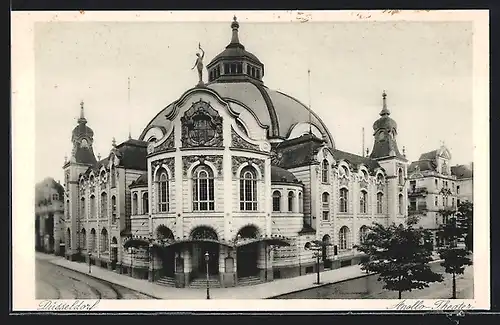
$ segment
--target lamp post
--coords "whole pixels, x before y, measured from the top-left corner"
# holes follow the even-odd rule
[[[133,261],[134,251],[135,251],[134,247],[132,247],[130,248],[131,256],[130,267],[131,277],[133,277]]]
[[[320,264],[320,259],[321,253],[320,255],[320,250],[322,250],[322,247],[319,245],[311,243],[311,244],[306,246],[307,248],[308,249],[313,251],[313,257],[317,258],[316,259],[316,266],[317,280],[316,284],[320,284],[320,272],[319,268]]]
[[[206,270],[206,299],[210,299],[209,288],[209,259],[210,257],[208,252],[207,250],[205,254]]]
[[[154,265],[153,248],[153,244],[154,243],[150,242],[149,247],[150,256],[151,266],[151,282],[154,282]]]
[[[91,259],[92,253],[90,252],[88,253],[89,259],[89,270],[88,272],[90,275],[91,271]]]

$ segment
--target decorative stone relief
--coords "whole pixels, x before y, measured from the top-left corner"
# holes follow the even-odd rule
[[[382,191],[384,190],[384,184],[382,183],[378,183],[377,186],[377,190]]]
[[[201,99],[197,102],[193,102],[191,108],[187,110],[181,118],[182,129],[181,130],[181,137],[182,147],[186,148],[197,147],[219,147],[223,146],[223,119],[216,110],[211,107],[210,103],[204,101]]]
[[[247,141],[237,134],[237,133],[231,126],[231,146],[234,147],[259,151],[260,147],[257,145],[252,144]]]
[[[360,187],[363,188],[367,189],[368,187],[368,182],[366,180],[362,179],[360,182]]]
[[[210,162],[215,165],[216,168],[219,175],[223,174],[222,173],[223,156],[217,155],[198,155],[196,156],[186,156],[182,157],[183,171],[183,175],[186,176],[189,168],[192,164],[198,161],[202,164],[206,161]]]
[[[343,186],[348,186],[349,184],[349,180],[345,177],[341,177],[340,180],[340,185]]]
[[[247,157],[237,156],[233,156],[232,159],[232,171],[234,175],[236,175],[238,168],[243,164],[249,164],[247,165],[253,164],[257,165],[262,175],[264,174],[264,160],[262,159],[251,158]]]
[[[276,166],[280,166],[282,159],[282,154],[281,152],[277,152],[273,150],[272,152],[271,150],[271,163]]]
[[[175,145],[175,130],[174,128],[166,140],[158,146],[154,148],[154,153],[156,153],[168,150],[169,149],[174,149]]]
[[[152,176],[154,176],[155,170],[157,166],[165,164],[173,175],[175,175],[175,158],[171,157],[170,158],[166,158],[158,160],[152,162],[151,167],[152,165],[151,173],[152,171]]]

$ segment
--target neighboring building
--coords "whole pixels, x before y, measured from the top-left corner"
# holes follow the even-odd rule
[[[412,162],[408,170],[409,178],[409,185],[408,192],[409,204],[408,211],[409,215],[415,215],[419,216],[420,225],[427,229],[435,231],[445,222],[444,217],[438,212],[441,210],[455,210],[462,199],[472,201],[472,170],[463,165],[451,166],[451,155],[449,150],[445,146],[441,146],[439,149],[428,152],[421,155],[418,161]],[[435,235],[434,242],[435,245],[439,245],[439,240]]]
[[[64,208],[63,204],[64,194],[64,190],[63,186],[51,178],[47,178],[35,185],[35,250],[50,253],[54,253],[58,255],[64,255],[64,238],[62,232],[64,225],[63,220]]]
[[[81,115],[72,137],[74,149],[70,160],[65,164],[66,214],[66,252],[69,259],[89,259],[94,263],[140,278],[145,278],[182,287],[203,285],[208,271],[212,285],[232,286],[284,277],[291,277],[315,271],[314,253],[306,248],[308,242],[318,240],[330,245],[324,247],[321,268],[335,268],[359,262],[361,255],[352,247],[362,241],[368,226],[373,222],[402,224],[407,214],[406,176],[408,163],[397,147],[397,126],[387,107],[385,92],[380,116],[374,123],[374,146],[369,158],[338,150],[326,126],[317,115],[293,97],[268,88],[264,84],[264,64],[240,43],[238,33],[239,24],[236,20],[231,24],[232,38],[228,46],[207,65],[209,82],[188,90],[154,117],[137,140],[131,139],[113,146],[107,158],[97,161],[93,152],[94,132],[87,126],[82,103]]]

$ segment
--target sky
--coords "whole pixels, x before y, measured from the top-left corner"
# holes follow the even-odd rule
[[[373,124],[381,110],[383,89],[387,92],[387,101],[391,116],[398,124],[398,144],[401,151],[404,145],[409,161],[417,160],[421,153],[437,149],[443,142],[450,149],[453,164],[470,163],[473,158],[472,109],[472,24],[465,22],[361,22],[256,23],[240,21],[239,37],[241,43],[265,65],[264,83],[267,87],[284,92],[311,106],[329,128],[338,149],[361,155],[363,127],[365,135],[365,146],[371,150],[373,143]],[[113,136],[119,144],[127,140],[129,132],[136,139],[152,118],[161,110],[197,83],[197,72],[192,69],[199,42],[205,51],[205,65],[226,47],[231,38],[230,17],[227,22],[183,22],[40,22],[35,24],[35,125],[36,131],[35,182],[49,176],[62,181],[64,157],[72,153],[71,131],[76,126],[82,99],[85,104],[85,116],[94,132],[94,152],[104,157],[110,152]],[[127,82],[129,76],[131,80],[129,101]],[[307,69],[311,70],[309,87]]]

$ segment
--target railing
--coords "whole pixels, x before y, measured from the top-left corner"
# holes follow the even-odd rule
[[[419,204],[415,206],[411,206],[411,204],[408,208],[408,214],[411,215],[420,214],[425,212],[428,210],[426,204]]]
[[[427,188],[423,187],[418,187],[416,188],[409,188],[408,190],[408,194],[409,196],[413,196],[424,195],[428,193],[428,192]]]

